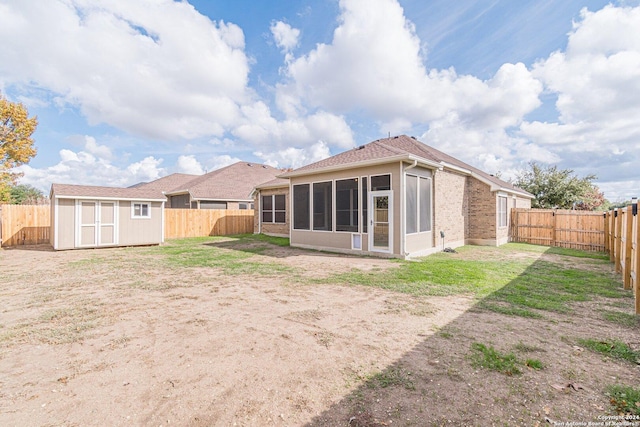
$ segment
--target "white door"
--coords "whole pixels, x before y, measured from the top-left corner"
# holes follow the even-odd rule
[[[99,238],[99,245],[112,245],[116,244],[116,202],[99,202],[100,209],[99,222],[99,230],[98,234]]]
[[[76,247],[91,247],[113,245],[117,244],[117,202],[93,201],[78,201],[77,205],[78,233],[76,243]]]
[[[369,251],[378,252],[393,253],[393,202],[392,191],[373,191],[369,193],[369,224],[370,228]]]
[[[90,247],[97,246],[98,238],[98,208],[97,210],[98,203],[94,201],[80,201],[77,208],[79,223],[79,231],[76,246],[81,247]]]

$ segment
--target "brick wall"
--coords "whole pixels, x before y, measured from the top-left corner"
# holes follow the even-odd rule
[[[433,244],[438,246],[442,244],[442,240],[439,233],[443,231],[445,235],[445,247],[448,242],[460,242],[464,243],[467,233],[468,223],[467,219],[468,215],[469,206],[467,194],[468,178],[465,176],[454,172],[438,170],[434,173],[433,181],[434,193],[433,197],[434,213],[434,224],[433,233],[435,241]]]
[[[470,205],[469,214],[468,238],[472,240],[487,240],[496,241],[497,232],[497,211],[498,207],[497,194],[490,191],[490,187],[476,179],[470,177],[468,185],[468,196]]]
[[[291,209],[289,193],[289,187],[283,188],[259,190],[254,198],[254,233],[258,233],[260,232],[264,234],[285,236],[289,236],[290,212]],[[280,195],[285,194],[286,211],[285,214],[285,223],[259,223],[261,212],[261,196],[276,195]]]

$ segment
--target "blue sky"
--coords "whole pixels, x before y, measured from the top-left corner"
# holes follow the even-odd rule
[[[636,196],[640,185],[640,12],[639,1],[557,0],[520,1],[376,0],[223,1],[121,0],[0,0],[0,91],[9,99],[23,102],[40,121],[35,137],[38,154],[22,171],[22,181],[47,191],[52,182],[124,186],[178,172],[201,174],[241,159],[281,167],[297,167],[391,134],[409,134],[490,173],[500,173],[508,180],[531,161],[574,169],[578,175],[597,174],[597,183],[612,202]]]

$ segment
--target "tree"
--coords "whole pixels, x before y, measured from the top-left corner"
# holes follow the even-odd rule
[[[30,159],[36,155],[36,148],[33,146],[34,142],[31,136],[35,130],[37,125],[37,118],[33,117],[29,118],[27,109],[20,103],[14,103],[9,101],[0,94],[0,202],[6,201],[10,201],[10,186],[16,183],[17,178],[22,175],[11,171],[13,168],[28,163]]]
[[[528,169],[519,172],[514,182],[515,185],[533,194],[535,198],[532,202],[532,208],[549,208],[572,209],[579,208],[593,210],[605,202],[604,195],[592,182],[597,178],[592,174],[582,178],[577,177],[571,169],[560,170],[555,166],[543,167],[535,162],[531,162]]]
[[[10,203],[15,204],[44,204],[46,200],[46,197],[42,191],[30,185],[26,184],[21,184],[19,185],[15,185],[10,187]]]

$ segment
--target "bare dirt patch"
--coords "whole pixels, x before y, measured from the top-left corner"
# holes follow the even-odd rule
[[[619,337],[636,346],[640,341],[639,325],[623,326],[602,319],[601,310],[629,312],[630,300],[601,300],[577,304],[572,314],[547,314],[542,320],[513,317],[473,308],[474,300],[470,296],[418,297],[367,287],[320,284],[310,280],[349,270],[381,271],[398,265],[388,260],[349,257],[270,246],[265,250],[249,245],[238,250],[257,251],[249,260],[264,260],[293,269],[266,276],[255,274],[227,274],[218,267],[181,267],[164,262],[162,256],[150,256],[148,247],[59,252],[15,250],[0,250],[1,287],[0,330],[0,425],[316,425],[320,426],[445,425],[533,425],[553,421],[595,421],[597,416],[610,413],[604,387],[609,383],[640,384],[640,369],[631,363],[610,360],[575,346],[576,338]],[[546,365],[541,371],[525,368],[522,375],[510,376],[472,366],[469,346],[481,341],[523,358],[534,357]]]

